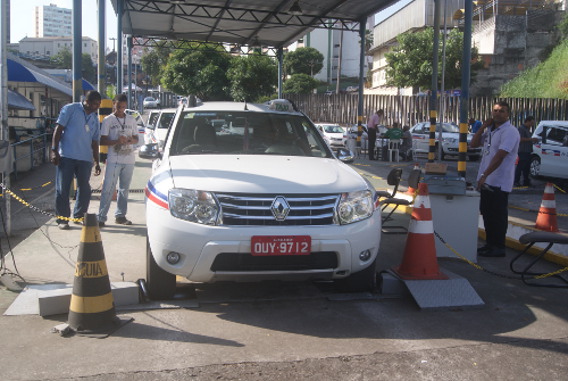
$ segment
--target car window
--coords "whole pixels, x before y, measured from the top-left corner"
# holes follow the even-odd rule
[[[547,143],[562,145],[565,143],[566,139],[566,130],[561,128],[551,127],[547,137]]]
[[[198,112],[186,111],[181,115],[175,128],[170,151],[171,155],[211,153],[266,155],[282,155],[328,157],[333,157],[315,126],[306,118],[302,116],[279,114],[244,112]],[[213,125],[227,126],[219,129]]]
[[[166,129],[170,127],[172,121],[175,115],[175,112],[163,112],[161,117],[159,121],[159,125],[158,128],[162,129]]]
[[[151,112],[148,119],[148,125],[156,127],[155,126],[157,121],[160,114],[159,112]]]
[[[325,132],[330,133],[343,133],[343,129],[339,126],[335,125],[329,125],[324,127],[325,131]]]

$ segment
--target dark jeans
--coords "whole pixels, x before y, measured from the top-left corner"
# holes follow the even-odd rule
[[[90,179],[93,164],[91,162],[78,160],[62,157],[59,164],[56,168],[56,178],[55,182],[56,194],[56,212],[57,216],[70,217],[70,212],[69,195],[72,182],[74,177],[77,179],[77,195],[73,215],[74,218],[82,218],[88,210],[91,196]],[[57,219],[57,223],[64,223],[69,221],[67,221]]]
[[[486,241],[489,246],[505,249],[506,234],[508,226],[508,192],[501,191],[500,188],[490,187],[491,190],[482,189],[480,193],[480,211],[483,218],[486,235]]]
[[[514,184],[520,184],[521,173],[523,177],[523,185],[527,186],[531,184],[530,175],[530,170],[531,152],[518,152],[519,161],[516,167],[515,171]]]
[[[377,135],[377,132],[376,128],[368,128],[368,155],[370,160],[374,160],[375,159],[374,154]]]

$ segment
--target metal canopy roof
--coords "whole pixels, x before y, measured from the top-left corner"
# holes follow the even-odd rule
[[[300,15],[291,14],[289,10],[296,1],[292,0],[166,0],[157,1],[123,0],[124,12],[122,16],[122,33],[135,37],[172,40],[199,41],[245,45],[260,45],[268,47],[284,47],[294,42],[311,30],[324,27],[332,29],[358,30],[360,21],[365,22],[367,17],[397,2],[399,0],[299,0],[298,4],[302,11]],[[111,0],[116,13],[118,0]]]

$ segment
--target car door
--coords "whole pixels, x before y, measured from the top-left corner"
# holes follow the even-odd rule
[[[426,129],[426,123],[419,123],[415,128],[412,133],[413,148],[416,152],[423,153],[427,153],[429,148],[429,129]]]
[[[543,139],[541,146],[542,150],[541,157],[541,173],[544,176],[559,177],[565,178],[566,177],[568,158],[568,148],[566,144],[568,136],[566,128],[555,126],[547,126],[546,139]]]

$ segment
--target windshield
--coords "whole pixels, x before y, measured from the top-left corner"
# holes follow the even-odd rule
[[[442,132],[448,132],[455,133],[459,133],[459,127],[456,125],[448,123],[444,123],[442,124],[438,123],[437,125],[437,129],[438,133],[442,128]],[[427,125],[427,128],[429,128],[429,125]]]
[[[342,133],[344,132],[343,128],[337,125],[326,125],[328,126],[324,126],[324,128],[325,132],[330,133]]]
[[[307,156],[314,157],[333,157],[331,152],[315,127],[306,117],[294,115],[250,112],[199,112],[185,111],[178,119],[170,149],[170,155],[200,154],[205,153],[228,154],[277,155]]]

